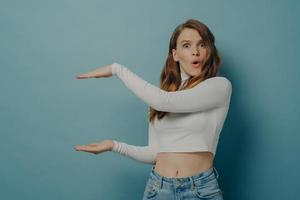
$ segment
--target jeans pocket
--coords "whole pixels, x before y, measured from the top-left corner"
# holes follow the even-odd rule
[[[218,183],[216,179],[212,180],[203,184],[199,184],[195,185],[194,189],[194,193],[197,197],[201,199],[212,200],[223,200],[222,192],[220,188],[219,187]]]
[[[143,200],[149,200],[155,198],[157,196],[159,189],[158,181],[155,180],[151,178],[148,179],[148,180],[145,188]]]

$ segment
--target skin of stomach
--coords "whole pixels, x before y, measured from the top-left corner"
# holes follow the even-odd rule
[[[166,177],[173,178],[178,178],[183,177],[192,176],[205,171],[212,167],[214,158],[213,154],[210,152],[160,152],[157,156],[154,170],[159,174]]]

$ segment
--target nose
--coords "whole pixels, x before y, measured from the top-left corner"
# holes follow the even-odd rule
[[[193,53],[193,55],[195,55],[199,56],[200,54],[199,48],[194,48]]]

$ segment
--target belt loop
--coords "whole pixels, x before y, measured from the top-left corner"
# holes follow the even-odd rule
[[[162,189],[163,187],[163,176],[161,176],[160,181],[160,183],[159,188]]]
[[[152,169],[150,170],[154,171],[155,165],[156,164],[152,165]]]
[[[189,177],[192,187],[191,188],[192,192],[194,189],[194,187],[195,185],[193,177]]]
[[[215,172],[217,180],[219,176],[219,175],[217,170],[214,166],[213,168]]]

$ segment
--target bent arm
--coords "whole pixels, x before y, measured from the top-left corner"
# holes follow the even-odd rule
[[[229,80],[224,77],[216,77],[210,78],[200,83],[193,88],[179,91],[169,92],[161,89],[153,85],[142,79],[124,66],[117,63],[112,63],[112,74],[117,76],[125,85],[129,89],[138,97],[147,104],[155,109],[159,111],[170,112],[184,113],[185,112],[195,112],[202,111],[213,108],[224,106],[230,98],[232,90],[232,86]]]
[[[113,140],[114,144],[112,151],[116,152],[122,155],[138,161],[140,162],[152,164],[155,164],[156,160],[155,160],[157,152],[150,146],[136,146],[121,142],[120,142]]]
[[[154,164],[156,163],[156,157],[158,153],[158,142],[156,133],[152,126],[152,125],[149,124],[148,129],[148,146],[136,146],[128,144],[123,142],[119,142],[115,140],[113,140],[114,145],[113,146],[112,151],[135,160],[145,163]]]

